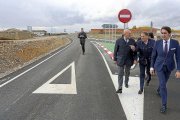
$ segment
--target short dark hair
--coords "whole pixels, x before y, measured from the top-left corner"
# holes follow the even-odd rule
[[[143,31],[143,32],[140,33],[143,34],[147,36],[149,35],[148,32]]]
[[[150,38],[154,38],[154,36],[153,32],[149,32],[149,36]]]
[[[162,29],[166,30],[170,35],[171,33],[171,28],[167,26],[163,26],[161,29],[162,32]]]

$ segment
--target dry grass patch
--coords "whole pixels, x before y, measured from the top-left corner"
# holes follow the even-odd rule
[[[71,41],[67,38],[63,38],[52,36],[54,37],[48,37],[32,39],[28,40],[10,41],[5,40],[0,41],[0,78],[7,74],[20,68],[26,64],[28,64],[29,61],[33,62],[34,60],[39,58],[52,51],[68,44]]]

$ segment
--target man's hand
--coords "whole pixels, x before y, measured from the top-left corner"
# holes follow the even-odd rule
[[[150,74],[153,75],[155,75],[155,70],[150,70]]]
[[[176,79],[177,78],[180,78],[180,71],[177,71],[175,74]]]
[[[135,46],[133,45],[129,45],[133,52],[134,50],[135,52]]]
[[[137,64],[138,63],[137,60],[134,60],[134,64]]]

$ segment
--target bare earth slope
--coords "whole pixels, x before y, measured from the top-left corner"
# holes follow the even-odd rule
[[[0,78],[1,78],[10,73],[26,65],[31,63],[36,60],[57,49],[66,45],[70,43],[70,39],[64,36],[52,36],[50,37],[42,37],[30,39],[22,40],[13,40],[15,41],[9,40],[0,40]]]

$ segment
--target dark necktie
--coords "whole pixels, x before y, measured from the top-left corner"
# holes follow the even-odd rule
[[[168,48],[167,41],[165,41],[165,45],[164,50],[166,56],[168,52]]]

